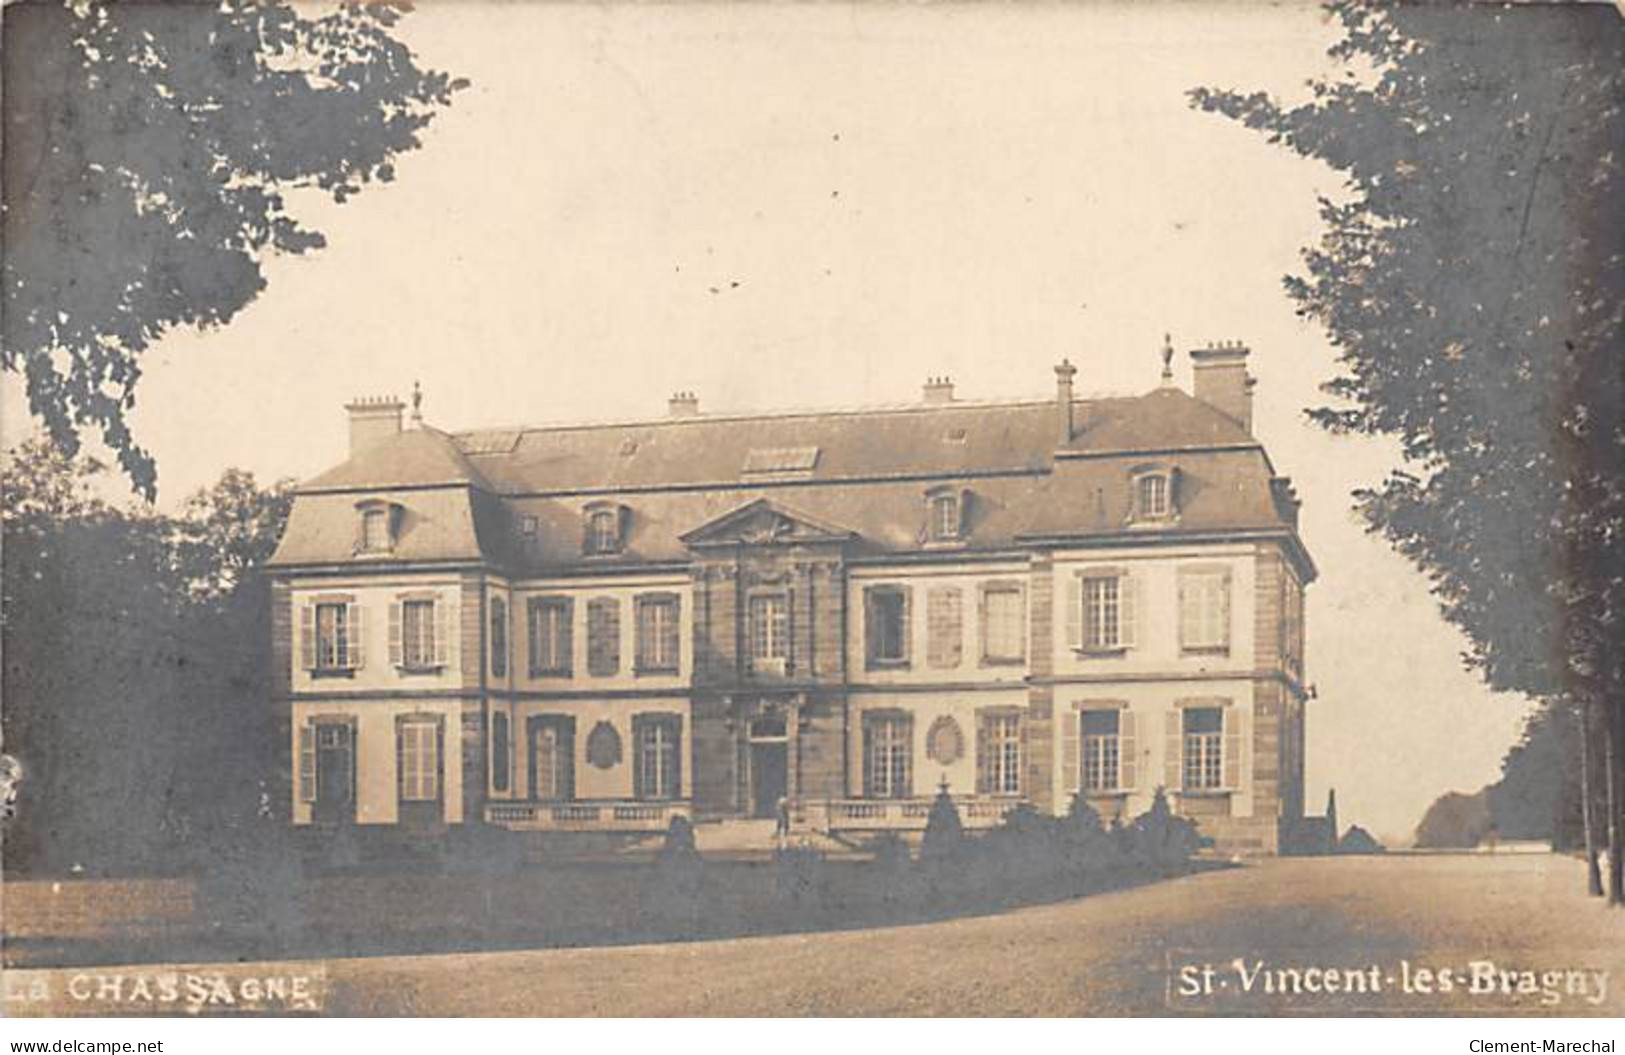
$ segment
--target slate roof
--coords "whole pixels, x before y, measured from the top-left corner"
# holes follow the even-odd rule
[[[1179,533],[1293,528],[1293,517],[1271,486],[1274,472],[1262,448],[1239,422],[1171,385],[1139,396],[1075,401],[1073,440],[1057,451],[1055,401],[947,404],[764,415],[711,415],[650,421],[448,433],[421,427],[384,440],[303,485],[275,565],[350,560],[355,498],[362,493],[403,488],[461,488],[467,493],[469,536],[457,545],[441,544],[447,558],[474,550],[499,563],[527,570],[686,560],[691,554],[683,538],[762,497],[855,536],[854,555],[924,550],[924,489],[947,481],[968,490],[966,549],[1006,549],[1031,537],[1120,533],[1127,527],[1132,467],[1152,459],[1179,467]],[[617,558],[586,558],[581,553],[583,504],[608,496],[630,509],[625,551]]]

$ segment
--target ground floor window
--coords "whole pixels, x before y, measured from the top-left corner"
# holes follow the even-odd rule
[[[636,762],[634,795],[638,799],[667,800],[680,798],[680,744],[681,722],[677,715],[639,715],[634,717]]]
[[[905,715],[868,714],[864,721],[864,793],[867,798],[903,798],[912,795],[912,721]]]
[[[1084,711],[1081,715],[1082,729],[1082,786],[1089,791],[1111,791],[1120,787],[1120,713],[1117,709]]]
[[[505,792],[509,790],[511,778],[511,754],[509,717],[505,712],[496,711],[491,714],[491,743],[492,785],[494,791]]]
[[[564,716],[550,716],[533,717],[529,724],[530,756],[530,797],[537,800],[560,801],[574,798],[574,720]]]
[[[987,794],[1019,794],[1021,790],[1022,734],[1020,713],[983,714],[979,730],[979,792]]]
[[[1183,788],[1195,790],[1216,789],[1222,787],[1223,710],[1216,707],[1192,708],[1183,711]]]
[[[435,719],[413,719],[401,719],[397,726],[398,783],[399,797],[402,802],[425,802],[438,800],[441,796],[441,765],[440,722]]]

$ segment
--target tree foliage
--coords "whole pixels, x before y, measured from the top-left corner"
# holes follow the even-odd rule
[[[1343,78],[1313,82],[1310,102],[1288,108],[1261,94],[1198,89],[1192,103],[1238,120],[1305,157],[1323,161],[1346,178],[1342,200],[1321,200],[1324,239],[1304,253],[1304,272],[1284,280],[1301,313],[1321,321],[1339,354],[1341,370],[1325,387],[1336,403],[1310,412],[1327,429],[1397,437],[1406,461],[1386,480],[1357,494],[1366,520],[1430,575],[1447,617],[1466,631],[1474,662],[1494,686],[1544,695],[1572,687],[1600,694],[1620,677],[1621,569],[1625,569],[1625,493],[1620,470],[1625,447],[1625,376],[1620,361],[1625,263],[1619,248],[1625,209],[1619,174],[1625,133],[1625,35],[1616,11],[1594,5],[1473,7],[1344,0],[1328,5],[1345,32],[1330,54],[1344,65]]]
[[[400,13],[386,4],[348,4],[322,15],[278,1],[228,0],[213,4],[60,3],[40,0],[6,6],[4,339],[0,365],[24,377],[31,407],[62,451],[72,455],[85,432],[99,433],[139,492],[153,497],[157,468],[128,429],[144,352],[174,327],[225,325],[265,287],[262,264],[268,252],[304,253],[324,245],[323,235],[296,219],[288,195],[306,188],[341,202],[372,181],[391,181],[397,156],[418,146],[423,129],[464,82],[417,65],[411,52],[390,34]]]
[[[75,864],[100,872],[181,868],[210,861],[257,826],[263,839],[271,820],[260,811],[284,803],[269,676],[269,605],[263,578],[252,573],[273,549],[288,510],[287,483],[262,490],[248,473],[231,470],[213,487],[197,493],[178,517],[162,516],[145,507],[118,509],[95,497],[109,470],[84,456],[70,457],[46,440],[30,440],[9,454],[0,473],[0,525],[6,540],[0,556],[0,645],[7,660],[2,677],[4,749],[20,759],[23,775],[15,814],[5,836],[6,869],[59,872]]]

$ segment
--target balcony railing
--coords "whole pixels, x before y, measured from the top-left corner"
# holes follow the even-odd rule
[[[825,804],[827,811],[826,829],[830,831],[846,831],[921,830],[925,828],[935,797],[888,799],[846,799],[828,800]],[[997,825],[1007,812],[1024,800],[1014,797],[970,796],[952,796],[963,826],[968,829],[988,828]]]
[[[666,830],[673,817],[692,818],[690,803],[682,801],[590,800],[561,802],[521,802],[488,803],[485,809],[486,822],[513,830],[541,831],[630,832],[660,832]]]

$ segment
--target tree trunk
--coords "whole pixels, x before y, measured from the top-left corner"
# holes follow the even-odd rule
[[[1605,746],[1605,766],[1607,786],[1608,833],[1609,839],[1608,902],[1611,906],[1625,905],[1625,818],[1621,818],[1625,805],[1622,800],[1621,777],[1621,741],[1625,732],[1625,715],[1618,700],[1609,700],[1607,704],[1608,727]]]
[[[1587,892],[1589,896],[1602,896],[1603,890],[1597,842],[1594,825],[1595,813],[1593,802],[1594,791],[1591,773],[1592,737],[1592,708],[1585,702],[1581,702],[1577,709],[1579,728],[1581,811],[1584,850],[1587,868]]]

